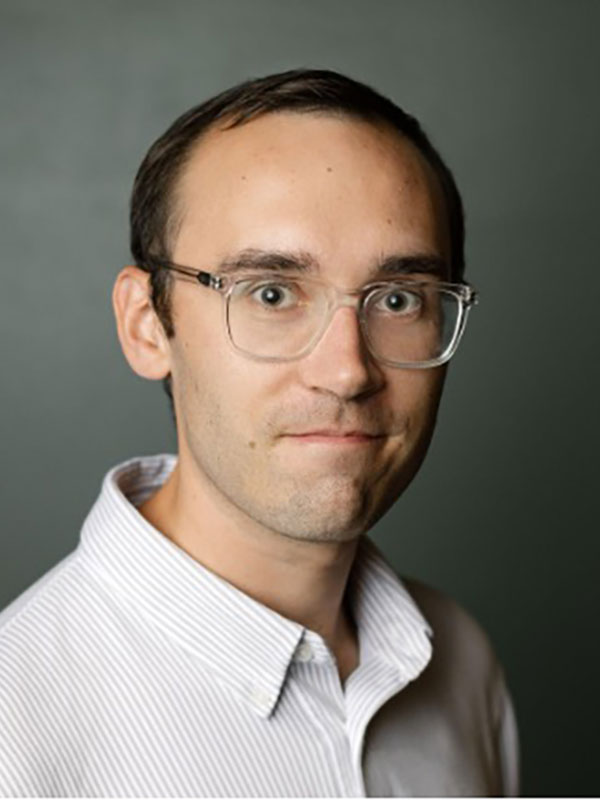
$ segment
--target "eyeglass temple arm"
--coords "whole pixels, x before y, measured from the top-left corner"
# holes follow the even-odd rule
[[[157,267],[182,274],[188,277],[193,277],[197,279],[199,283],[215,290],[221,290],[223,286],[223,279],[213,274],[203,270],[197,270],[161,260],[154,262]]]

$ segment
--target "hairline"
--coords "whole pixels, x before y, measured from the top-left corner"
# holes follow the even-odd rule
[[[276,115],[310,115],[315,117],[340,119],[350,121],[363,122],[374,128],[393,133],[398,139],[410,145],[424,162],[440,191],[446,218],[446,224],[450,230],[451,224],[447,198],[439,175],[428,157],[408,135],[399,129],[390,121],[381,115],[352,109],[327,107],[303,108],[284,107],[279,109],[264,109],[245,116],[237,112],[231,112],[215,119],[189,143],[180,162],[173,171],[167,190],[165,201],[165,210],[166,218],[161,248],[169,259],[173,259],[175,245],[185,218],[181,190],[185,172],[196,153],[202,146],[205,139],[212,135],[245,125],[259,118]],[[455,255],[450,253],[450,261]]]

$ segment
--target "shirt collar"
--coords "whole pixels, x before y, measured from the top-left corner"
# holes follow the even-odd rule
[[[319,635],[256,601],[191,558],[145,520],[136,508],[162,485],[175,466],[176,456],[160,455],[131,459],[111,469],[104,478],[101,492],[84,523],[78,551],[88,570],[110,588],[113,598],[160,629],[203,662],[205,667],[263,716],[269,716],[283,688],[288,668],[301,641],[308,639],[317,659],[327,657],[327,647]],[[358,630],[361,658],[379,658],[396,665],[406,680],[414,680],[431,658],[430,627],[405,588],[371,540],[364,536],[360,543],[348,584],[349,602]]]

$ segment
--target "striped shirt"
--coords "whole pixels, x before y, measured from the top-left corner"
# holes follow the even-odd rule
[[[367,536],[362,537],[346,589],[359,641],[360,662],[342,686],[332,651],[318,634],[260,604],[189,557],[143,518],[136,508],[166,480],[176,461],[171,455],[131,459],[108,472],[99,497],[85,521],[77,548],[0,614],[0,796],[428,796],[517,794],[518,752],[516,725],[501,668],[481,628],[454,601],[421,583],[399,579]]]

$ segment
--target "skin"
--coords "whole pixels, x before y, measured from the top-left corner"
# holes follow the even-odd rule
[[[359,539],[399,497],[420,466],[432,435],[446,369],[392,369],[375,361],[364,346],[353,307],[339,308],[314,351],[299,360],[286,363],[258,362],[233,350],[224,329],[220,294],[185,279],[175,281],[172,297],[176,336],[168,340],[151,304],[147,273],[126,266],[117,277],[113,297],[120,343],[134,372],[153,380],[172,374],[177,424],[179,462],[168,482],[139,509],[152,524],[195,559],[265,605],[321,634],[335,654],[342,683],[356,666],[359,656],[355,626],[344,602],[344,592]],[[327,115],[281,113],[265,115],[232,130],[212,130],[194,149],[177,188],[178,228],[171,257],[174,262],[206,270],[248,248],[309,253],[318,267],[317,276],[341,288],[355,289],[374,279],[372,267],[387,255],[434,255],[449,263],[449,239],[441,191],[433,173],[416,149],[389,128]],[[360,429],[376,436],[345,437],[330,434]],[[297,435],[327,429],[330,435],[315,437]]]

